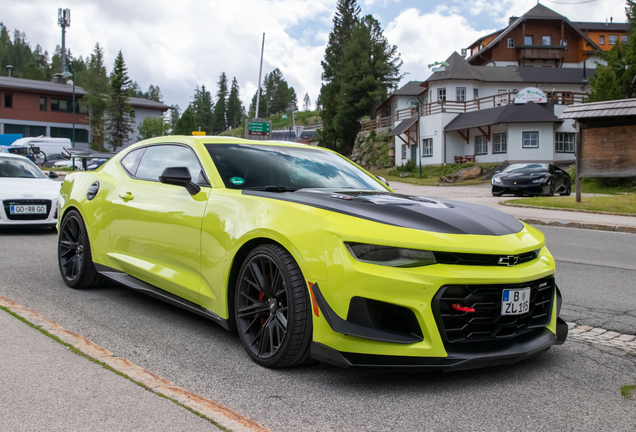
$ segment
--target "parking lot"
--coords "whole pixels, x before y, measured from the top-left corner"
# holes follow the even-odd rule
[[[411,374],[325,368],[315,365],[292,369],[271,370],[258,367],[247,357],[237,336],[200,317],[114,284],[100,289],[78,291],[67,288],[59,277],[56,259],[56,235],[50,231],[25,229],[0,232],[3,247],[0,251],[0,294],[36,311],[136,364],[172,381],[176,385],[216,401],[256,421],[274,431],[354,430],[358,431],[433,430],[631,430],[636,420],[636,404],[621,397],[620,386],[636,383],[636,358],[621,350],[577,342],[572,339],[540,356],[515,365],[448,374],[427,373]],[[566,320],[636,334],[636,278],[636,243],[632,234],[598,232],[565,228],[539,227],[545,232],[549,246],[557,261],[557,280],[564,297],[563,316]]]

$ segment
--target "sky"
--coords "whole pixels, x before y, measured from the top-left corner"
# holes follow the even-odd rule
[[[313,106],[321,87],[321,65],[336,6],[336,0],[170,0],[57,0],[23,0],[3,3],[0,19],[9,30],[17,29],[25,33],[33,49],[37,43],[50,53],[61,43],[61,29],[57,24],[58,7],[71,8],[71,25],[67,30],[66,43],[76,57],[90,55],[97,41],[104,48],[108,74],[118,52],[122,51],[129,75],[145,91],[151,84],[160,86],[166,104],[178,104],[183,111],[192,100],[195,86],[204,85],[215,95],[220,74],[225,72],[230,82],[235,76],[240,86],[240,95],[247,109],[258,85],[259,67],[263,32],[265,36],[263,75],[278,67],[295,90],[301,106],[305,93],[309,94]],[[537,0],[358,0],[363,15],[370,14],[379,20],[390,43],[396,45],[403,61],[402,73],[407,73],[400,85],[412,80],[425,80],[430,74],[429,63],[442,61],[484,35],[507,26],[509,16],[520,16],[536,5]],[[625,22],[625,0],[541,0],[542,4],[575,21],[603,22],[611,17],[616,22]]]

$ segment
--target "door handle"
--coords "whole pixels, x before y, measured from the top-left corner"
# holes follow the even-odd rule
[[[126,202],[134,199],[134,197],[131,192],[127,192],[124,194],[119,194],[120,199],[121,198]]]

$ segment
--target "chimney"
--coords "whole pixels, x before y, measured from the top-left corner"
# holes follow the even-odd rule
[[[12,65],[7,65],[6,68],[8,73],[8,77],[11,77],[11,71],[13,67]]]
[[[608,26],[608,20],[606,17],[606,26]]]
[[[509,18],[509,26],[513,24],[518,18],[519,17],[512,16],[510,17]]]
[[[610,25],[613,21],[613,17],[610,17]]]

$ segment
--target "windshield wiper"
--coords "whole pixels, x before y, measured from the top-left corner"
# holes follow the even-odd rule
[[[245,189],[258,191],[277,192],[294,192],[300,189],[300,188],[295,187],[279,186],[270,185],[268,186],[258,186],[246,188]]]

